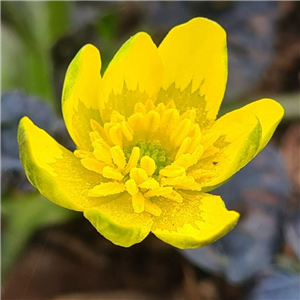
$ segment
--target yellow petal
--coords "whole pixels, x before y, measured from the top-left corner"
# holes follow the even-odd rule
[[[164,73],[162,83],[162,90],[159,95],[159,101],[166,103],[170,100],[174,100],[177,108],[182,112],[190,108],[196,108],[197,112],[196,120],[202,125],[214,120],[218,112],[220,104],[224,95],[227,78],[227,63],[226,34],[222,27],[212,21],[202,18],[194,18],[187,23],[174,27],[168,34],[159,47],[159,54],[162,59],[164,67]]]
[[[227,114],[216,121],[224,126],[231,122],[237,122],[242,123],[244,119],[251,115],[255,115],[258,119],[260,123],[262,130],[262,135],[258,151],[262,150],[268,142],[272,136],[275,130],[279,123],[282,119],[284,114],[284,110],[282,106],[277,102],[271,99],[264,98],[251,103],[239,109],[233,111]]]
[[[265,146],[270,139],[278,124],[282,118],[284,113],[282,106],[273,100],[269,99],[261,99],[225,115],[218,119],[212,128],[212,132],[220,132],[225,138],[228,144],[225,148],[205,160],[205,165],[201,165],[205,169],[215,171],[215,176],[206,179],[203,185],[203,190],[208,191],[213,189],[224,182],[228,179],[255,157],[258,152]]]
[[[83,167],[79,159],[72,153],[60,145],[43,130],[34,125],[32,121],[25,116],[19,123],[18,138],[20,158],[22,165],[29,180],[39,191],[46,198],[56,204],[66,208],[79,211],[99,205],[99,198],[92,199],[87,196],[88,190],[102,181],[102,176]]]
[[[153,201],[152,201],[147,198],[144,199],[145,203],[145,211],[149,213],[154,216],[160,216],[161,212],[161,210],[157,204],[153,203]]]
[[[156,218],[151,231],[160,239],[178,248],[183,249],[197,248],[213,242],[223,236],[234,227],[238,220],[239,214],[234,211],[228,211],[225,207],[224,203],[220,197],[212,195],[200,193],[181,193],[184,200],[181,204],[164,198],[158,199],[156,203],[163,210],[160,216]]]
[[[117,111],[123,115],[128,117],[133,113],[136,102],[145,102],[149,99],[155,99],[161,84],[162,72],[162,63],[159,57],[157,49],[150,36],[144,32],[140,32],[129,39],[119,50],[109,65],[103,77],[103,90],[101,93],[101,113],[103,120],[108,121],[113,110]]]
[[[101,119],[98,107],[101,79],[100,73],[101,65],[100,52],[93,46],[89,44],[81,49],[71,63],[67,71],[64,84],[62,98],[62,107],[63,115],[69,134],[77,146],[81,149],[88,150],[92,149],[90,139],[88,134],[91,130],[90,120],[93,119],[100,123],[101,123]]]
[[[145,199],[142,193],[138,193],[132,196],[132,207],[133,205],[134,212],[139,213],[143,212],[145,207]]]
[[[206,192],[211,190],[223,183],[243,167],[256,155],[260,145],[262,131],[260,123],[256,116],[251,115],[237,123],[233,121],[223,123],[220,118],[221,123],[216,122],[215,126],[212,127],[212,131],[217,130],[221,132],[221,137],[219,141],[216,141],[214,145],[220,150],[213,155],[203,159],[193,169],[202,169],[212,171],[215,176],[203,178],[199,181],[203,188],[202,190]]]
[[[129,247],[134,244],[141,242],[149,233],[153,222],[149,214],[143,213],[134,213],[131,201],[131,196],[126,193],[119,198],[113,201],[85,211],[84,216],[89,220],[99,233],[100,233],[106,238],[115,244],[125,247]]]

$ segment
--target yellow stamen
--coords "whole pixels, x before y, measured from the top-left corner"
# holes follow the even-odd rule
[[[92,144],[95,149],[97,146],[101,146],[107,150],[111,149],[110,148],[110,146],[100,137],[96,138],[98,139],[93,140]]]
[[[179,175],[181,176],[173,177],[168,177],[170,178],[165,177],[161,178],[160,183],[161,186],[173,186],[178,185],[185,180],[186,176],[187,175]]]
[[[76,150],[75,149],[74,154],[77,158],[93,158],[93,154],[91,152],[83,150]]]
[[[120,173],[121,172],[109,166],[105,166],[102,171],[102,174],[105,178],[117,180],[119,181],[123,179],[125,177]]]
[[[109,130],[109,136],[111,140],[114,145],[120,145],[118,146],[122,147],[122,140],[123,134],[122,136],[122,131],[119,124],[112,126]]]
[[[179,149],[176,155],[175,160],[177,159],[183,154],[187,152],[189,147],[191,143],[191,139],[190,137],[186,137],[181,144]]]
[[[176,124],[179,119],[179,113],[177,109],[171,108],[167,110],[166,110],[161,119],[160,124],[160,128],[164,130],[166,130],[166,135],[169,131],[170,133],[173,129],[173,126]]]
[[[124,170],[124,174],[126,174],[130,172],[132,168],[136,167],[139,159],[140,157],[140,148],[138,147],[134,147],[132,150],[128,163],[125,169]]]
[[[166,110],[166,108],[164,104],[163,103],[159,103],[155,109],[155,111],[157,111],[162,117],[163,114]]]
[[[201,158],[204,151],[204,149],[202,145],[198,145],[195,150],[191,155],[190,153],[182,154],[172,165],[184,167],[186,169],[197,163],[200,158]]]
[[[114,163],[119,168],[123,170],[125,167],[126,163],[126,159],[123,151],[118,144],[117,146],[115,146],[110,149],[110,153]]]
[[[93,119],[90,120],[90,125],[93,131],[98,132],[101,137],[104,138],[105,136],[105,132],[103,128],[98,122]]]
[[[174,143],[175,147],[177,147],[181,144],[183,140],[190,132],[192,124],[191,120],[187,118],[181,120],[179,124],[176,126],[171,135],[170,140],[170,141]]]
[[[184,120],[182,119],[188,118],[193,122],[195,121],[196,115],[196,111],[195,109],[191,109],[187,111],[181,115],[181,119]]]
[[[128,118],[128,123],[131,128],[134,128],[135,131],[139,130],[143,130],[144,126],[144,115],[142,113],[138,112],[136,113],[135,113]]]
[[[145,103],[145,107],[147,112],[149,112],[149,111],[154,109],[155,108],[154,104],[152,100],[148,99]]]
[[[81,164],[87,169],[91,171],[93,171],[97,173],[102,174],[102,171],[105,166],[105,164],[98,161],[98,160],[91,158],[85,158],[81,159]]]
[[[165,195],[170,194],[172,193],[173,189],[172,187],[158,187],[157,189],[151,190],[145,193],[144,196],[148,198],[156,196],[161,196]]]
[[[196,137],[198,136],[202,137],[202,133],[200,128],[198,124],[197,123],[193,123],[192,127],[191,128],[190,136],[192,137]]]
[[[193,153],[192,153],[190,158],[189,161],[188,165],[185,167],[187,168],[197,163],[202,156],[204,151],[204,147],[202,145],[198,145]]]
[[[155,173],[156,166],[155,161],[151,158],[148,156],[143,156],[140,162],[141,169],[142,168],[143,168],[149,176],[153,175],[154,171]]]
[[[143,182],[144,183],[139,184],[139,188],[146,189],[151,189],[149,190],[157,189],[159,186],[159,182],[157,181],[153,178],[150,178]]]
[[[175,102],[172,100],[171,100],[167,103],[166,108],[167,109],[172,108],[176,108]]]
[[[100,161],[105,163],[109,165],[112,165],[112,161],[110,152],[103,147],[103,146],[99,144],[94,142],[93,145],[94,149],[93,153],[96,158]]]
[[[201,191],[201,185],[196,182],[193,176],[187,176],[186,178],[176,185],[174,187],[178,189],[184,189],[188,190]]]
[[[136,180],[130,179],[126,181],[125,186],[127,191],[131,196],[132,194],[132,196],[137,194],[139,190],[135,181]]]
[[[170,165],[166,167],[163,169],[159,171],[160,175],[167,177],[175,177],[180,176],[185,174],[185,168],[180,166],[172,165]]]
[[[112,195],[122,193],[124,190],[125,192],[125,185],[122,183],[113,182],[109,182],[107,183],[101,183],[101,184],[94,187],[88,192],[88,196],[93,197],[100,197]]]
[[[183,198],[182,197],[179,193],[174,190],[171,192],[173,193],[162,195],[162,197],[172,200],[176,202],[181,203],[183,202]]]
[[[157,112],[153,110],[152,110],[148,112],[145,118],[145,129],[150,132],[156,132],[158,130],[160,123],[160,114]]]
[[[124,121],[125,119],[125,117],[118,112],[117,111],[113,111],[110,118],[112,123],[119,123]]]
[[[198,135],[192,140],[190,145],[187,151],[187,152],[191,153],[195,150],[198,145],[200,145],[202,138],[200,133],[199,135]]]
[[[115,124],[109,123],[105,123],[104,126],[104,131],[107,139],[110,144],[113,144],[111,139],[110,136],[109,132],[110,130],[114,125]]]
[[[135,180],[135,181],[137,184],[138,185],[142,183],[143,182],[148,179],[148,176],[145,170],[143,169],[134,167],[134,168],[131,169],[130,174],[130,178]]]
[[[89,133],[89,135],[91,142],[95,142],[94,141],[101,138],[100,134],[96,131],[93,131]]]
[[[127,122],[126,123],[125,121],[121,123],[121,126],[122,132],[125,137],[128,141],[132,141],[133,139],[133,131],[130,127]]]
[[[140,113],[144,115],[146,115],[146,109],[144,104],[140,102],[138,102],[137,104],[136,102],[134,109],[134,113]]]

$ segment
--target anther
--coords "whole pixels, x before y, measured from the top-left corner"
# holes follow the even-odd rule
[[[156,132],[158,130],[160,123],[160,114],[157,112],[153,110],[152,110],[148,112],[145,119],[145,129],[150,132]]]
[[[114,126],[109,129],[109,136],[111,140],[114,145],[118,145],[122,147],[122,132],[120,127],[119,124]]]
[[[140,148],[138,147],[134,147],[131,152],[131,154],[128,162],[127,165],[124,170],[124,174],[126,174],[130,172],[132,168],[136,167],[140,157]]]
[[[155,173],[156,166],[154,160],[148,156],[143,156],[140,162],[141,169],[142,168],[143,168],[149,176],[153,175],[154,171]]]
[[[176,126],[169,140],[175,144],[175,147],[177,147],[181,144],[183,140],[190,132],[190,131],[192,123],[191,119],[185,118]]]
[[[118,145],[116,146],[115,146],[110,149],[110,153],[112,157],[114,164],[119,168],[123,170],[125,167],[126,163],[126,159],[123,151],[119,145]]]

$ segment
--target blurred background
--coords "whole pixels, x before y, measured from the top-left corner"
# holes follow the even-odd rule
[[[2,299],[33,299],[73,300],[100,299],[243,300],[299,300],[300,218],[299,214],[300,170],[300,3],[296,1],[190,1],[19,1],[1,1],[1,8],[1,219],[1,271]],[[100,48],[104,70],[120,46],[132,35],[139,31],[147,31],[158,46],[170,28],[197,16],[206,17],[216,21],[224,27],[228,36],[229,74],[226,95],[219,115],[263,97],[272,97],[284,106],[286,113],[271,142],[251,163],[215,192],[221,195],[229,209],[235,209],[241,213],[241,219],[236,228],[225,237],[209,246],[194,250],[181,251],[161,242],[151,235],[143,242],[128,249],[117,247],[99,235],[82,214],[68,211],[52,204],[41,196],[27,181],[19,161],[16,137],[18,122],[22,116],[27,115],[70,150],[75,148],[67,133],[62,119],[60,103],[63,80],[69,63],[81,47],[89,42]]]

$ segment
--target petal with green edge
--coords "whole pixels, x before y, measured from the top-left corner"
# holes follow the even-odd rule
[[[151,231],[160,239],[180,249],[188,249],[197,248],[213,242],[217,239],[223,236],[234,227],[238,220],[239,216],[237,212],[227,210],[222,199],[218,196],[202,193],[185,192],[180,194],[184,199],[182,203],[178,203],[165,199],[157,199],[156,203],[162,210],[162,214],[156,218]]]
[[[97,48],[90,44],[87,44],[81,49],[72,61],[67,71],[64,83],[62,98],[62,107],[63,115],[69,134],[78,148],[85,150],[92,150],[92,146],[88,133],[92,130],[90,124],[90,120],[93,119],[101,123],[101,119],[99,109],[101,82],[101,77],[100,73],[101,65],[101,61],[100,54]]]
[[[21,163],[30,182],[38,189],[41,194],[54,203],[60,206],[77,211],[82,211],[88,208],[98,205],[102,198],[93,198],[87,197],[88,191],[94,186],[100,183],[101,179],[100,175],[93,172],[89,171],[82,166],[79,159],[74,156],[74,154],[59,144],[43,130],[33,124],[29,118],[23,117],[20,122],[18,132],[19,151]]]
[[[97,230],[100,233],[106,238],[115,244],[125,247],[129,247],[142,241],[149,233],[153,223],[153,221],[149,214],[145,213],[134,213],[132,206],[131,196],[127,193],[123,193],[119,198],[115,200],[84,211],[84,215],[92,224]]]
[[[219,127],[234,122],[242,123],[244,119],[251,115],[255,115],[258,119],[261,125],[262,129],[262,134],[259,149],[258,147],[258,152],[262,150],[269,141],[273,134],[279,123],[282,119],[284,114],[284,110],[282,106],[277,102],[271,99],[265,98],[251,103],[241,108],[228,113],[222,117],[217,121]]]
[[[217,132],[220,134],[220,138],[213,145],[220,150],[216,152],[216,153],[198,162],[193,169],[202,169],[211,171],[214,175],[214,176],[207,178],[202,178],[199,183],[201,184],[203,191],[207,192],[217,187],[225,182],[233,175],[248,163],[256,155],[259,148],[262,134],[262,130],[261,125],[257,117],[253,115],[243,118],[229,121],[231,122],[223,122],[222,118],[219,119],[210,130],[213,132]]]
[[[120,49],[116,54],[105,72],[103,78],[103,89],[101,95],[101,113],[103,120],[108,121],[112,111],[115,110],[128,117],[133,113],[134,105],[138,102],[144,102],[149,99],[155,100],[161,84],[162,72],[162,63],[156,46],[149,35],[141,31],[129,39]]]
[[[227,62],[226,33],[222,27],[214,22],[204,18],[195,18],[186,23],[173,28],[162,42],[158,49],[164,65],[164,73],[162,83],[162,90],[158,96],[159,100],[166,103],[170,100],[174,100],[177,108],[182,111],[192,107],[197,108],[197,120],[202,126],[215,119],[224,95],[227,81]]]
[[[211,130],[215,131],[219,131],[224,138],[223,141],[224,147],[219,145],[221,151],[201,162],[202,168],[211,170],[215,173],[215,177],[211,180],[202,181],[203,190],[208,191],[213,189],[222,184],[243,167],[260,152],[270,139],[276,128],[283,116],[284,110],[280,104],[271,99],[261,99],[224,115],[216,121]],[[217,162],[217,166],[213,164]]]

